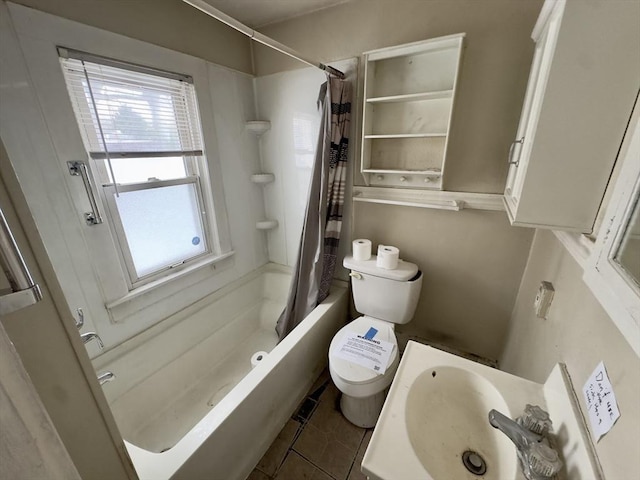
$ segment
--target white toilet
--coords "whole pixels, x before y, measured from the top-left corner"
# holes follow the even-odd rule
[[[350,255],[344,259],[343,266],[351,270],[353,296],[356,310],[363,315],[345,326],[335,335],[331,343],[329,353],[329,368],[332,379],[336,386],[342,393],[340,404],[343,415],[352,423],[364,428],[370,428],[375,425],[385,400],[386,390],[392,382],[399,363],[399,353],[394,328],[396,324],[405,324],[411,321],[417,305],[422,283],[422,274],[416,265],[408,262],[400,261],[396,269],[388,270],[377,267],[375,255],[366,261],[357,261]],[[354,334],[363,337],[393,343],[393,348],[385,374],[380,374],[371,369],[348,360],[336,354],[344,344],[344,337]],[[374,337],[367,337],[375,330]]]

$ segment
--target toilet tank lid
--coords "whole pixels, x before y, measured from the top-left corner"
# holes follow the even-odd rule
[[[398,281],[407,281],[415,277],[418,272],[418,266],[412,263],[399,260],[397,268],[392,270],[384,269],[377,267],[376,262],[377,257],[373,256],[368,260],[363,261],[355,260],[351,255],[344,257],[343,266],[353,271],[372,275],[378,277],[390,279]]]

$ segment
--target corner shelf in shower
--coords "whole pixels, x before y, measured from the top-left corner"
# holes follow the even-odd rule
[[[257,121],[247,121],[245,125],[248,131],[259,137],[269,130],[271,125],[269,121],[255,120]],[[260,185],[265,185],[275,181],[275,175],[272,173],[262,172],[251,175],[251,182]],[[276,229],[279,225],[278,220],[272,219],[263,219],[255,223],[256,229],[266,231]]]
[[[275,180],[275,175],[271,173],[257,173],[259,174],[255,174],[251,175],[251,181],[256,184],[260,184],[262,185],[274,182]]]
[[[255,120],[257,121],[247,121],[245,125],[247,130],[259,137],[260,136],[270,129],[271,125],[269,121],[261,121]]]
[[[256,229],[261,230],[271,230],[276,228],[279,226],[279,222],[277,220],[271,219],[268,219],[256,222]]]

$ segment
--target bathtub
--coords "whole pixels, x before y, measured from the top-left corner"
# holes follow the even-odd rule
[[[268,264],[108,352],[93,361],[97,372],[112,371],[116,379],[102,386],[140,480],[184,479],[230,480],[246,478],[270,445],[327,363],[328,346],[334,334],[345,323],[347,315],[347,283],[335,281],[331,295],[279,344],[274,329],[276,321],[286,302],[290,279],[289,269],[273,264]],[[258,351],[270,352],[252,369],[250,358]]]

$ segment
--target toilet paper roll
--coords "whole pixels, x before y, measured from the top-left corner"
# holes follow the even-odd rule
[[[376,266],[383,269],[392,270],[397,268],[399,259],[399,249],[393,246],[378,245],[378,249],[376,262]]]
[[[370,259],[371,255],[371,241],[367,239],[357,239],[352,242],[353,257],[355,261],[365,261]]]
[[[264,351],[259,351],[255,353],[254,353],[251,358],[251,364],[252,368],[259,364],[268,354],[268,353]]]

